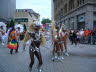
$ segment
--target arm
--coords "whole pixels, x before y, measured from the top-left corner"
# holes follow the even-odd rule
[[[27,46],[26,45],[26,43],[30,38],[30,34],[29,36],[28,32],[26,32],[25,35],[23,42],[23,47]]]
[[[30,34],[29,36],[28,32],[26,32],[25,35],[23,42],[24,45],[30,38]]]
[[[42,33],[41,36],[41,44],[42,46],[45,45],[46,41],[46,39]]]

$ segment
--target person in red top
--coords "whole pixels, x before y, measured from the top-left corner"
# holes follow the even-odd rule
[[[89,33],[89,31],[90,30],[86,29],[84,31],[84,37],[88,37]]]

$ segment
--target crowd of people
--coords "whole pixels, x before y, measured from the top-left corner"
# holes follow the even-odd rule
[[[92,30],[86,29],[85,30],[81,29],[82,30],[70,30],[69,34],[69,38],[72,44],[75,43],[76,46],[77,44],[78,43],[84,43],[91,44],[95,44],[96,40],[96,30]]]
[[[66,31],[63,25],[61,28],[54,23],[53,22],[52,29],[52,34],[53,48],[52,55],[53,55],[52,59],[54,62],[57,58],[57,60],[62,61],[64,59],[63,55],[69,56],[67,49],[68,47],[67,48],[67,43],[69,35],[69,33],[67,29]]]
[[[15,51],[17,53],[18,52],[19,43],[18,43],[19,41],[24,39],[24,33],[23,36],[20,38],[20,36],[22,35],[22,33],[20,33],[20,28],[19,27],[16,29],[14,27],[9,28],[8,30],[5,30],[3,29],[3,26],[0,27],[0,40],[2,45],[5,45],[6,46],[7,45],[7,47],[10,49],[10,54],[13,54],[13,49],[15,48],[13,47],[14,45],[12,46],[12,45],[10,45],[14,40],[17,44]],[[12,41],[12,42],[11,41]],[[14,44],[14,43],[13,44]]]
[[[67,45],[68,41],[69,40],[72,45],[75,44],[76,45],[80,43],[80,44],[84,43],[82,44],[96,44],[96,30],[92,30],[86,29],[85,30],[81,29],[81,30],[67,29],[64,28],[64,25],[61,26],[61,27],[53,23],[52,30],[52,35],[53,45],[53,49],[52,53],[53,55],[52,60],[54,61],[56,59],[60,60],[60,61],[65,58],[62,56],[65,55],[69,56],[68,52],[67,51],[68,46],[67,48],[68,44]]]
[[[13,26],[13,28],[9,28],[6,32],[1,25],[0,30],[0,39],[3,46],[5,42],[7,42],[5,43],[9,46],[7,46],[10,50],[10,54],[13,54],[13,50],[15,50],[16,53],[18,53],[19,43],[20,40],[23,40],[23,50],[25,50],[26,45],[29,44],[30,44],[29,47],[29,52],[31,63],[30,61],[29,68],[31,72],[34,62],[34,55],[36,56],[39,62],[38,67],[39,72],[41,72],[41,67],[43,63],[42,58],[41,52],[40,49],[40,45],[44,45],[48,39],[44,39],[46,38],[46,36],[44,36],[44,34],[40,29],[40,25],[32,24],[28,29],[26,32],[22,33],[20,33],[20,29],[19,26],[16,30]],[[84,29],[79,30],[75,30],[71,29],[69,30],[64,28],[63,24],[60,29],[58,25],[57,27],[54,23],[51,29],[52,29],[52,42],[53,40],[52,45],[53,45],[52,56],[53,54],[52,60],[55,61],[55,59],[61,60],[60,61],[64,59],[64,55],[63,57],[64,53],[66,56],[69,56],[67,49],[68,47],[67,48],[68,44],[67,46],[68,41],[67,43],[68,39],[69,39],[72,45],[74,44],[77,45],[79,43],[91,43],[95,44],[96,42],[96,30],[91,30],[87,29],[83,30]],[[48,38],[49,33],[48,32],[47,36]]]
[[[10,37],[11,32],[13,29],[13,28],[15,29],[17,37],[16,35],[16,38],[19,40],[23,40],[24,38],[24,33],[26,32],[20,32],[20,28],[19,27],[16,29],[13,27],[12,29],[12,27],[7,30],[4,30],[2,25],[0,28],[0,40],[2,44],[3,45],[7,44],[10,40],[11,35]]]

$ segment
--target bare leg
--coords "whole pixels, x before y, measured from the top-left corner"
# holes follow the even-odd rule
[[[19,44],[17,41],[17,49],[15,50],[16,54],[18,52]]]
[[[40,69],[43,63],[42,61],[42,57],[40,52],[35,52],[35,54],[39,62],[38,67],[38,71],[41,72],[41,69]]]
[[[55,55],[55,44],[52,52],[53,58]]]
[[[56,47],[56,51],[58,56],[58,60],[62,61],[61,60],[61,51],[60,44],[57,44]]]
[[[14,53],[13,52],[13,49],[10,49],[10,54]]]
[[[64,51],[63,45],[61,44],[60,43],[61,55],[61,59],[64,59],[63,55]]]
[[[29,65],[30,72],[32,69],[32,67],[34,63],[34,52],[32,50],[30,46],[29,51],[31,61]]]
[[[70,55],[67,53],[67,42],[65,40],[64,44],[65,50],[65,55],[68,56]]]

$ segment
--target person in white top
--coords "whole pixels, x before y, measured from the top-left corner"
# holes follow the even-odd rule
[[[3,26],[1,26],[0,29],[0,36],[2,43],[2,45],[4,45],[5,37],[5,29],[4,31]]]
[[[20,27],[18,27],[16,31],[17,35],[17,39],[19,42],[20,38]]]

